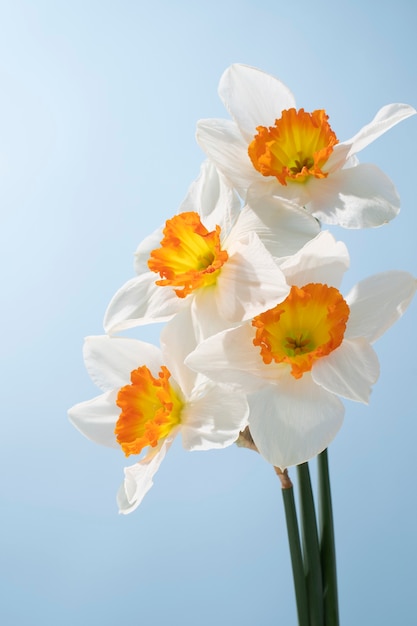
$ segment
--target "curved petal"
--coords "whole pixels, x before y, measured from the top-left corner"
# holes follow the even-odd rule
[[[313,382],[310,375],[306,374],[300,379],[296,381],[290,374],[277,385],[266,388],[249,397],[250,412],[249,417],[249,428],[254,441],[260,453],[271,464],[282,469],[305,462],[322,452],[332,441],[343,423],[344,406],[338,397],[328,392]]]
[[[312,371],[312,377],[315,382],[330,392],[351,400],[368,403],[372,385],[377,381],[379,374],[379,363],[376,353],[365,338],[345,339],[340,347],[314,364]]]
[[[323,170],[330,174],[334,172],[343,167],[352,167],[358,165],[358,158],[350,154],[351,147],[350,144],[340,143],[334,146],[331,154],[328,160],[324,165]]]
[[[219,312],[217,292],[219,286],[215,285],[210,288],[197,290],[193,299],[190,307],[193,323],[193,329],[198,343],[220,332],[230,328],[235,325],[227,319]]]
[[[101,389],[105,391],[122,387],[130,383],[130,375],[132,371],[142,365],[147,365],[152,372],[156,375],[162,363],[162,357],[161,350],[154,345],[134,339],[123,337],[110,337],[106,335],[92,336],[86,338],[83,347],[83,354],[86,368],[93,382]]]
[[[159,278],[152,271],[129,280],[117,291],[110,302],[105,313],[103,325],[106,333],[112,333],[141,325],[167,321],[184,305],[184,300],[177,297],[173,289],[156,285],[155,281]]]
[[[311,282],[316,283],[323,283],[337,287],[340,283],[345,272],[349,266],[349,255],[346,247],[344,243],[340,241],[336,241],[332,234],[328,231],[322,231],[315,238],[310,241],[297,253],[282,262],[280,266],[286,277],[288,283],[291,285],[303,286]]]
[[[317,220],[303,209],[287,200],[266,195],[254,195],[250,189],[247,196],[247,204],[242,210],[233,231],[235,236],[240,238],[244,235],[253,232],[257,234],[269,252],[275,257],[284,257],[295,253],[320,232],[320,226]]]
[[[372,276],[358,283],[346,296],[346,300],[350,307],[350,313],[345,335],[346,338],[365,336],[372,343],[378,339],[385,331],[401,317],[410,303],[416,291],[417,285],[416,279],[410,273],[399,271],[389,271]]]
[[[248,202],[248,197],[251,201],[259,197],[261,203],[264,198],[273,197],[293,204],[304,210],[306,205],[311,199],[308,190],[308,183],[302,184],[292,181],[288,181],[286,185],[282,185],[274,176],[263,176],[259,173],[257,180],[252,182],[245,200]]]
[[[417,112],[412,106],[400,103],[386,105],[379,110],[373,120],[362,128],[356,135],[341,145],[351,145],[350,150],[347,157],[360,151],[395,125],[413,115]]]
[[[232,64],[221,77],[218,92],[226,108],[237,124],[242,134],[248,143],[252,140],[258,126],[269,126],[274,125],[276,119],[280,117],[282,110],[295,107],[295,98],[287,86],[274,77],[256,68],[241,64]]]
[[[240,326],[219,333],[201,342],[193,352],[186,358],[185,363],[191,368],[204,374],[209,378],[219,383],[230,383],[247,393],[258,389],[269,382],[273,382],[284,373],[289,371],[289,366],[273,363],[266,365],[261,358],[259,349],[252,344],[255,335],[254,330],[250,322],[246,322]]]
[[[371,164],[360,164],[355,167],[338,170],[322,180],[313,180],[309,183],[310,201],[307,208],[313,215],[326,224],[337,224],[346,228],[367,228],[381,226],[395,217],[399,213],[400,202],[398,194],[391,180],[377,167]]]
[[[145,273],[149,273],[148,261],[150,257],[150,254],[153,250],[158,249],[163,238],[163,230],[164,226],[161,226],[152,233],[152,234],[146,237],[139,245],[135,252],[134,259],[134,268],[137,274],[140,275]]]
[[[190,307],[185,307],[176,316],[165,325],[161,332],[160,339],[161,347],[164,361],[185,398],[189,397],[197,381],[197,376],[196,372],[187,367],[184,363],[186,356],[194,350],[197,344],[196,333]]]
[[[272,257],[255,233],[250,233],[245,239],[247,241],[238,241],[231,245],[229,258],[223,267],[217,281],[216,297],[218,310],[221,316],[230,322],[235,323],[248,319],[274,306],[288,296],[289,290],[285,277],[274,261]]]
[[[211,383],[205,383],[195,390],[195,395],[185,407],[182,414],[182,426],[181,430],[184,449],[190,450],[204,450],[222,448],[233,444],[238,437],[240,431],[246,427],[249,410],[245,394],[234,392],[228,387]]]
[[[178,431],[173,435],[165,439],[161,447],[155,451],[153,450],[142,460],[135,464],[124,469],[125,477],[124,481],[119,489],[117,496],[117,502],[120,513],[127,514],[136,509],[142,501],[144,497],[153,485],[153,478],[165,457]]]
[[[210,231],[214,229],[218,224],[221,228],[221,235],[223,239],[231,229],[240,211],[241,205],[240,199],[227,179],[220,173],[212,162],[206,160],[201,167],[199,177],[194,181],[190,187],[187,195],[180,207],[179,212],[197,211],[200,216],[201,220],[206,228]]]
[[[199,145],[207,155],[215,164],[219,170],[230,180],[237,190],[240,195],[244,196],[246,190],[251,183],[261,180],[263,177],[256,171],[251,162],[248,155],[248,144],[244,141],[240,132],[235,123],[229,120],[215,119],[206,119],[198,121],[197,126],[196,138]]]
[[[117,390],[104,393],[90,400],[77,404],[68,411],[69,420],[84,436],[98,444],[106,446],[121,449],[116,440],[114,432],[115,425],[120,414],[120,410],[116,404]]]

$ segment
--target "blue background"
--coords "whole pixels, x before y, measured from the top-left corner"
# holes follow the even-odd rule
[[[187,626],[297,624],[280,486],[272,469],[255,453],[234,446],[220,452],[186,453],[176,441],[139,510],[128,516],[117,515],[115,496],[126,460],[121,452],[100,447],[81,436],[67,421],[67,408],[98,393],[84,370],[81,351],[85,335],[101,334],[103,313],[114,291],[133,275],[133,254],[138,242],[176,212],[204,157],[193,136],[198,118],[227,116],[215,90],[222,72],[232,62],[248,63],[277,76],[291,88],[300,108],[325,108],[340,140],[350,138],[385,104],[402,101],[417,106],[415,27],[417,14],[414,2],[300,2],[234,0],[199,2],[76,0],[0,1],[0,167],[1,377],[0,496],[1,508],[0,621],[6,626],[169,624]],[[376,345],[382,371],[368,407],[347,402],[346,422],[330,450],[337,546],[341,620],[344,625],[415,624],[416,504],[415,451],[417,443],[415,301],[405,315]],[[344,288],[379,270],[402,269],[417,274],[416,159],[417,119],[411,117],[361,152],[360,160],[375,163],[393,179],[402,197],[402,212],[391,224],[375,230],[348,232],[334,227],[333,233],[348,244],[352,259]],[[141,329],[139,337],[157,344],[160,326]]]

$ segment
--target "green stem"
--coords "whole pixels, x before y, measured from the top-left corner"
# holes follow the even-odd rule
[[[299,626],[310,626],[308,602],[306,586],[304,574],[304,568],[295,503],[293,486],[286,471],[282,472],[278,468],[274,468],[281,481],[283,499],[286,521],[292,569]]]
[[[321,552],[321,558],[323,577],[323,593],[325,626],[339,626],[338,592],[337,585],[336,558],[334,528],[329,473],[328,454],[326,449],[318,456],[319,505],[320,536]]]
[[[302,538],[304,559],[304,569],[307,588],[307,592],[310,614],[310,626],[324,626],[323,597],[322,577],[320,551],[317,528],[317,523],[309,469],[307,462],[297,466],[299,484]]]

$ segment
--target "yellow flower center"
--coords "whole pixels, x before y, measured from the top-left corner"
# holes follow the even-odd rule
[[[121,410],[115,429],[115,435],[126,456],[133,454],[139,454],[145,446],[156,447],[159,441],[168,436],[172,429],[181,422],[180,417],[183,404],[177,394],[169,383],[170,371],[163,365],[158,378],[154,378],[146,366],[142,366],[131,372],[131,383],[120,389],[117,397],[116,404]]]
[[[304,182],[311,176],[318,178],[325,178],[328,174],[321,169],[328,159],[338,141],[328,122],[328,117],[324,110],[316,110],[311,113],[307,113],[302,109],[297,110],[293,108],[283,111],[280,119],[275,120],[275,126],[267,128],[263,126],[257,127],[258,133],[249,146],[248,153],[254,167],[264,176],[275,176],[282,185],[287,185],[287,181]]]
[[[253,343],[261,348],[260,353],[264,362],[269,365],[273,360],[277,363],[287,363],[291,365],[291,374],[297,379],[301,378],[304,373],[311,370],[315,361],[329,354],[341,344],[343,339],[349,314],[349,307],[337,289],[320,283],[310,283],[301,288],[292,285],[290,293],[284,301],[273,308],[259,315],[252,320],[252,324],[256,329],[256,334]]]
[[[180,287],[183,289],[174,289],[177,296],[183,298],[196,289],[209,286],[215,283],[221,268],[228,258],[227,251],[221,250],[220,241],[220,226],[216,226],[215,230],[210,232],[205,228],[197,212],[184,212],[167,221],[163,231],[164,237],[161,243],[161,247],[152,251],[148,263],[150,270],[159,274],[163,280],[156,281],[156,285],[176,287]]]

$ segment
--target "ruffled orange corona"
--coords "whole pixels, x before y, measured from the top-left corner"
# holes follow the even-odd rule
[[[249,146],[248,153],[254,167],[264,176],[274,176],[283,185],[287,185],[287,180],[303,183],[311,176],[318,178],[324,178],[328,176],[322,169],[333,150],[334,145],[338,143],[338,139],[328,123],[328,117],[324,110],[316,110],[311,113],[307,113],[302,109],[291,108],[282,112],[281,118],[277,119],[274,126],[268,128],[261,126],[257,127],[258,133]]]
[[[297,379],[301,378],[304,373],[310,371],[315,361],[329,354],[341,344],[343,339],[349,314],[349,307],[337,289],[320,283],[311,283],[300,288],[292,285],[290,293],[286,299],[275,307],[255,317],[252,321],[253,326],[257,329],[255,338],[253,342],[255,346],[260,346],[262,359],[267,365],[273,361],[277,363],[287,363],[291,365],[291,374]]]
[[[116,402],[122,411],[116,424],[115,431],[116,437],[126,456],[133,454],[138,454],[147,446],[156,447],[159,441],[167,437],[174,427],[180,424],[180,415],[183,404],[169,382],[170,371],[163,365],[158,378],[154,378],[147,366],[142,366],[131,372],[131,384],[120,389],[117,398]]]
[[[161,243],[161,247],[152,251],[148,263],[148,268],[152,271],[160,274],[162,280],[155,281],[157,285],[173,287],[177,296],[183,298],[196,289],[209,286],[215,283],[221,268],[228,258],[227,251],[221,249],[220,242],[220,227],[216,226],[215,231],[209,232],[201,222],[199,215],[195,212],[184,212],[167,221],[163,231],[164,237]]]

